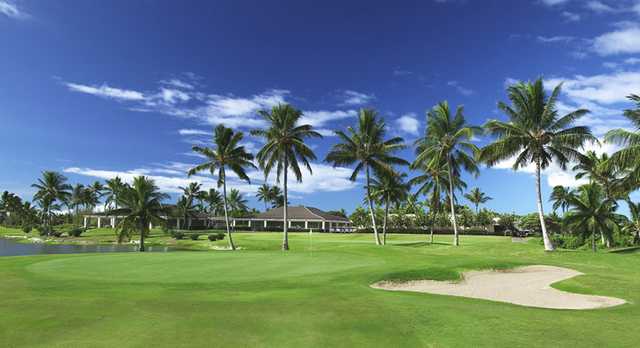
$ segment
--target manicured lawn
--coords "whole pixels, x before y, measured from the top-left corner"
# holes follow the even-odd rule
[[[28,346],[89,347],[263,346],[282,347],[382,346],[397,347],[525,346],[618,347],[636,347],[640,341],[640,253],[593,253],[586,251],[561,251],[546,255],[537,243],[513,243],[506,237],[462,237],[460,248],[450,247],[450,236],[438,236],[435,245],[424,244],[425,236],[392,235],[388,247],[375,247],[371,235],[326,235],[291,234],[292,252],[284,253],[278,250],[281,236],[274,233],[237,233],[236,238],[241,251],[61,255],[0,258],[0,347]],[[619,297],[631,303],[619,307],[585,311],[545,310],[480,300],[415,293],[388,292],[369,288],[369,283],[386,278],[429,277],[439,279],[452,279],[462,270],[493,267],[501,268],[527,264],[547,264],[574,268],[586,274],[557,284],[558,288],[570,291]]]

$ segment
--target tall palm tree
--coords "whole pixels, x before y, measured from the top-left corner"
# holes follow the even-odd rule
[[[383,224],[383,233],[382,244],[386,245],[387,226],[390,204],[399,204],[407,199],[409,194],[410,186],[403,180],[408,176],[404,173],[399,173],[395,171],[391,173],[381,172],[376,175],[376,177],[371,179],[371,198],[375,201],[385,205]]]
[[[636,109],[629,109],[624,112],[625,117],[634,125],[636,131],[631,131],[624,129],[615,129],[608,132],[605,137],[606,142],[612,143],[625,147],[612,155],[610,159],[611,164],[618,168],[631,170],[628,177],[625,181],[630,191],[640,187],[640,95],[631,95],[627,98],[636,104]]]
[[[71,186],[67,182],[67,178],[63,175],[59,173],[51,171],[44,171],[42,174],[42,178],[38,179],[37,183],[32,185],[32,187],[37,189],[34,200],[38,201],[43,210],[44,219],[43,220],[43,224],[48,229],[51,225],[53,211],[59,209],[59,205],[55,204],[58,201],[63,203],[69,201]]]
[[[256,199],[257,197],[258,201],[264,202],[266,212],[268,209],[268,203],[272,202],[271,193],[271,188],[272,187],[265,183],[259,187],[256,194]]]
[[[206,157],[206,162],[196,166],[188,171],[189,176],[205,170],[209,171],[212,176],[217,176],[217,186],[224,188],[222,193],[226,227],[230,248],[235,251],[235,246],[231,232],[229,218],[229,212],[227,200],[227,187],[226,170],[228,169],[235,173],[241,179],[249,183],[251,182],[246,172],[246,168],[255,168],[253,162],[253,155],[246,151],[245,147],[240,144],[244,136],[242,132],[235,132],[223,125],[219,125],[215,128],[213,137],[214,147],[210,148],[194,146],[193,151]]]
[[[161,193],[153,180],[144,176],[139,176],[134,178],[132,186],[126,185],[119,194],[117,203],[120,208],[112,210],[109,214],[125,216],[118,226],[122,233],[129,234],[136,230],[140,235],[140,240],[139,252],[145,252],[144,238],[149,232],[149,227],[150,223],[160,224],[164,223],[163,217],[167,214],[168,208],[162,205],[162,201],[169,198],[168,194]]]
[[[448,191],[451,217],[454,233],[453,246],[459,246],[459,235],[457,225],[455,207],[455,177],[461,176],[462,169],[477,176],[479,172],[475,159],[478,148],[472,142],[474,135],[480,132],[480,128],[468,125],[463,114],[463,107],[459,106],[452,116],[448,103],[444,100],[427,113],[427,127],[425,131],[425,136],[416,141],[416,158],[413,166],[437,170],[444,164],[448,172]]]
[[[79,214],[79,210],[80,206],[84,205],[86,196],[86,189],[84,185],[80,184],[75,184],[77,185],[73,186],[69,197],[68,204],[70,209],[73,209],[76,220],[78,223]]]
[[[336,166],[357,164],[349,180],[356,181],[359,173],[364,170],[365,176],[366,199],[368,203],[376,245],[381,245],[375,218],[371,189],[371,170],[380,175],[393,173],[393,165],[408,165],[407,161],[399,157],[394,156],[393,153],[405,148],[404,141],[402,137],[394,137],[385,141],[386,126],[383,120],[378,118],[377,112],[372,109],[362,109],[359,114],[357,128],[347,127],[347,133],[340,131],[335,131],[341,142],[334,145],[327,155],[325,160]]]
[[[569,204],[572,209],[567,214],[564,221],[576,231],[580,231],[585,236],[591,236],[592,246],[594,253],[596,250],[596,235],[601,234],[610,236],[614,232],[619,231],[618,222],[625,218],[621,215],[616,213],[617,205],[613,202],[607,199],[600,185],[592,183],[580,187],[577,194],[569,197]]]
[[[302,174],[299,161],[307,168],[312,175],[312,169],[309,161],[317,159],[314,152],[304,141],[308,138],[323,138],[320,134],[314,130],[310,124],[299,124],[303,112],[288,104],[274,106],[270,111],[263,110],[258,113],[268,122],[268,129],[253,130],[251,134],[265,139],[265,144],[258,153],[256,157],[266,179],[275,168],[277,181],[280,182],[280,177],[283,176],[284,199],[283,212],[283,239],[282,250],[289,250],[288,236],[288,173],[291,169],[298,182],[302,182]]]
[[[488,196],[478,188],[474,188],[468,193],[463,196],[472,203],[474,204],[476,214],[480,213],[479,212],[479,205],[488,202],[488,201],[493,199],[492,197]]]
[[[552,207],[554,212],[560,208],[564,214],[569,207],[569,197],[575,194],[574,193],[573,190],[560,185],[556,185],[558,186],[553,187],[552,192],[549,200],[553,203]]]
[[[106,185],[104,189],[105,201],[105,211],[109,207],[116,209],[118,208],[117,203],[117,197],[120,191],[124,189],[124,184],[120,178],[116,176],[116,177],[112,179],[106,180]]]
[[[544,242],[545,250],[552,251],[554,247],[548,234],[545,222],[540,181],[541,177],[541,171],[548,167],[554,159],[564,170],[570,161],[578,160],[581,155],[578,150],[587,142],[593,142],[597,141],[588,128],[581,126],[570,127],[575,121],[588,113],[586,109],[575,110],[561,117],[559,116],[556,103],[561,91],[561,85],[556,86],[548,98],[545,92],[542,79],[539,79],[532,83],[518,83],[508,88],[508,96],[511,101],[511,106],[501,102],[497,106],[509,117],[510,122],[491,120],[485,124],[485,129],[491,134],[497,137],[495,141],[482,149],[479,158],[489,166],[493,166],[502,161],[509,160],[515,157],[514,170],[525,167],[531,163],[535,164],[537,201],[538,213]]]

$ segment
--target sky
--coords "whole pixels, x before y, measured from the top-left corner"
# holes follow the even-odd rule
[[[640,93],[640,0],[541,0],[305,1],[98,1],[68,1],[0,0],[0,190],[14,192],[29,200],[35,191],[30,187],[45,169],[63,172],[71,183],[87,183],[119,176],[129,182],[136,175],[150,175],[162,190],[176,198],[180,187],[197,180],[207,188],[215,186],[215,180],[205,174],[187,178],[185,171],[203,160],[190,151],[193,145],[210,145],[212,129],[220,123],[246,134],[243,144],[255,154],[263,143],[247,133],[264,125],[256,111],[287,102],[304,111],[304,120],[325,135],[323,139],[309,141],[318,158],[312,165],[314,174],[304,173],[303,183],[290,182],[290,202],[328,210],[343,208],[350,212],[363,201],[363,179],[348,181],[352,168],[334,168],[323,161],[332,144],[338,142],[332,131],[354,125],[359,108],[374,107],[386,121],[389,136],[402,136],[409,145],[424,133],[426,111],[445,99],[452,105],[463,105],[470,124],[481,125],[489,119],[507,120],[496,108],[498,101],[507,101],[505,87],[511,83],[544,77],[547,89],[564,82],[559,110],[565,113],[583,106],[593,111],[578,124],[590,126],[599,138],[610,128],[631,128],[622,116],[623,109],[633,106],[624,98],[631,93]],[[503,212],[529,213],[535,210],[535,187],[531,167],[514,173],[508,160],[493,168],[482,168],[479,177],[465,176],[469,188],[479,187],[494,199],[485,206]],[[577,186],[572,174],[552,165],[543,175],[543,193],[546,198],[554,185]],[[245,192],[253,207],[263,207],[254,198],[256,187],[265,181],[263,173],[251,170],[251,185],[230,177],[230,186]],[[614,145],[588,147],[601,152],[615,152]],[[411,162],[415,156],[411,147],[399,155]],[[473,140],[481,147],[490,139],[482,137]]]

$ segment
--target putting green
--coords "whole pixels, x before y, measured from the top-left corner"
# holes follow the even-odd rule
[[[450,246],[451,236],[437,236],[435,244],[426,243],[423,235],[391,235],[389,245],[382,247],[373,246],[371,235],[336,235],[314,234],[312,244],[308,234],[291,234],[291,252],[279,251],[279,234],[265,233],[248,234],[238,233],[235,238],[242,251],[52,255],[0,258],[0,347],[174,347],[178,346],[255,347],[343,347],[366,346],[502,347],[525,346],[635,347],[640,340],[638,326],[640,295],[640,253],[617,254],[580,251],[545,253],[537,242],[513,243],[506,237],[462,237],[460,248]],[[511,267],[537,264],[567,267],[585,274],[552,285],[564,291],[617,297],[627,300],[627,304],[610,308],[584,311],[539,309],[477,299],[418,293],[392,292],[370,288],[369,284],[384,279],[454,279],[466,270]]]

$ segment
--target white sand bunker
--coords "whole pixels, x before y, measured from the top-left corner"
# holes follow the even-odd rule
[[[524,306],[557,309],[592,309],[616,306],[626,303],[622,299],[610,297],[586,295],[570,293],[551,288],[550,284],[583,274],[574,270],[560,267],[535,265],[517,268],[505,271],[471,271],[463,273],[463,280],[459,282],[424,280],[404,282],[400,283],[396,282],[383,281],[370,285],[374,288],[395,291],[407,291],[446,295],[459,296],[505,302]]]

